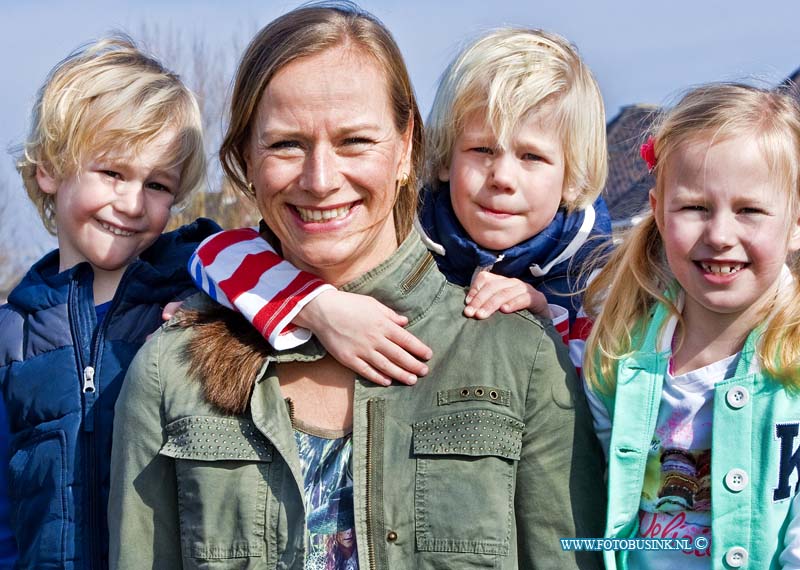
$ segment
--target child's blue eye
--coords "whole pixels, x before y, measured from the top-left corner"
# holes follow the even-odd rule
[[[117,179],[121,179],[121,175],[117,172],[110,170],[104,170],[103,169],[102,174],[111,178]]]
[[[493,149],[488,147],[474,147],[470,150],[477,153],[493,155]]]
[[[522,155],[522,160],[529,161],[540,161],[544,160],[542,156],[532,153],[526,153]]]
[[[171,189],[168,187],[162,184],[156,182],[152,182],[147,184],[147,187],[161,192],[165,192],[170,193]]]

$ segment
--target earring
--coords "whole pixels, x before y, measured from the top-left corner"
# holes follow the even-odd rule
[[[248,181],[247,187],[249,192],[253,194],[255,194],[255,190],[252,182]]]
[[[410,181],[409,175],[407,173],[403,173],[405,174],[402,174],[398,181],[398,188],[403,188],[408,186]]]

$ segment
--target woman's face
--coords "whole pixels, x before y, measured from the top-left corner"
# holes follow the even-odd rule
[[[282,244],[284,257],[299,268],[312,272],[335,284],[348,282],[384,261],[397,247],[392,212],[397,190],[397,182],[410,168],[410,125],[403,134],[396,130],[384,74],[375,62],[357,48],[339,46],[314,55],[298,59],[282,68],[269,83],[259,103],[246,153],[247,176],[254,186],[260,214]]]

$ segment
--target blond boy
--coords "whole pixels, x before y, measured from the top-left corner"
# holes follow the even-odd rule
[[[162,306],[192,286],[184,267],[195,246],[219,227],[204,219],[162,236],[171,208],[204,183],[205,167],[200,116],[196,100],[180,79],[123,37],[102,40],[77,51],[55,67],[40,90],[33,109],[31,130],[17,165],[22,180],[46,227],[57,236],[59,248],[36,262],[0,309],[0,385],[10,424],[10,493],[13,529],[19,551],[18,566],[28,568],[106,569],[108,562],[106,509],[114,404],[128,365],[148,334],[160,325]]]

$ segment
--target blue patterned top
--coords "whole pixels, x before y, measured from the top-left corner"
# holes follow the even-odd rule
[[[304,496],[306,508],[309,551],[306,558],[305,570],[358,570],[358,562],[354,518],[352,464],[352,434],[314,428],[295,419],[295,434],[304,480]]]

